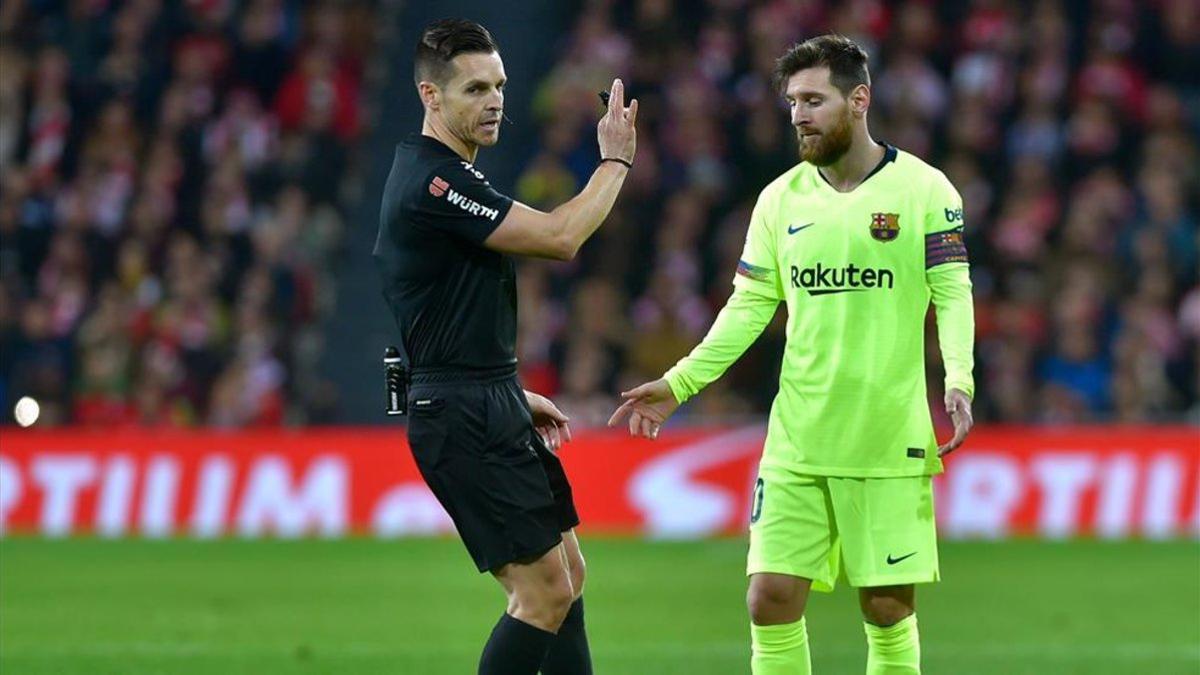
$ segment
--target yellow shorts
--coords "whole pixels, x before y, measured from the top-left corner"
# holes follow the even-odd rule
[[[772,466],[762,466],[753,494],[747,574],[776,573],[813,579],[812,589],[831,592],[840,576],[855,588],[933,582],[940,580],[931,477],[853,478],[807,475]]]

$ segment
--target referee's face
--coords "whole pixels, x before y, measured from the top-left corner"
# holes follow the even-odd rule
[[[477,146],[492,146],[498,141],[499,129],[503,108],[506,77],[501,57],[497,52],[481,53],[461,53],[450,62],[455,66],[454,76],[444,85],[441,112],[448,129],[464,142]]]

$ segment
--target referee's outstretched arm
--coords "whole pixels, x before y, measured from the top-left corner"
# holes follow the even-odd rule
[[[595,232],[611,210],[631,165],[636,151],[636,121],[638,102],[634,99],[627,108],[624,104],[623,82],[618,78],[613,82],[606,113],[599,121],[597,131],[601,161],[585,188],[575,197],[548,213],[543,212],[518,202],[514,204],[502,222],[483,243],[489,248],[506,253],[565,260],[572,259],[586,240]]]

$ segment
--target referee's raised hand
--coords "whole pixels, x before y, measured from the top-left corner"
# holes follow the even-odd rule
[[[635,125],[638,108],[638,101],[634,99],[627,108],[624,103],[624,86],[619,78],[614,80],[609,94],[607,111],[599,121],[597,131],[601,159],[617,159],[632,165],[636,150],[636,132]]]

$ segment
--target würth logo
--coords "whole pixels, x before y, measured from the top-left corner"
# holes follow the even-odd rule
[[[475,216],[481,216],[494,221],[499,215],[499,209],[487,207],[453,189],[447,181],[435,175],[428,186],[429,192],[436,197],[444,197],[450,202],[469,214]]]
[[[439,177],[435,176],[431,181],[428,187],[430,193],[437,197],[442,197],[450,186],[448,182]]]
[[[494,208],[487,207],[452,189],[449,189],[447,200],[451,203],[456,205],[464,211],[474,216],[482,216],[494,221],[499,214],[499,210]]]

